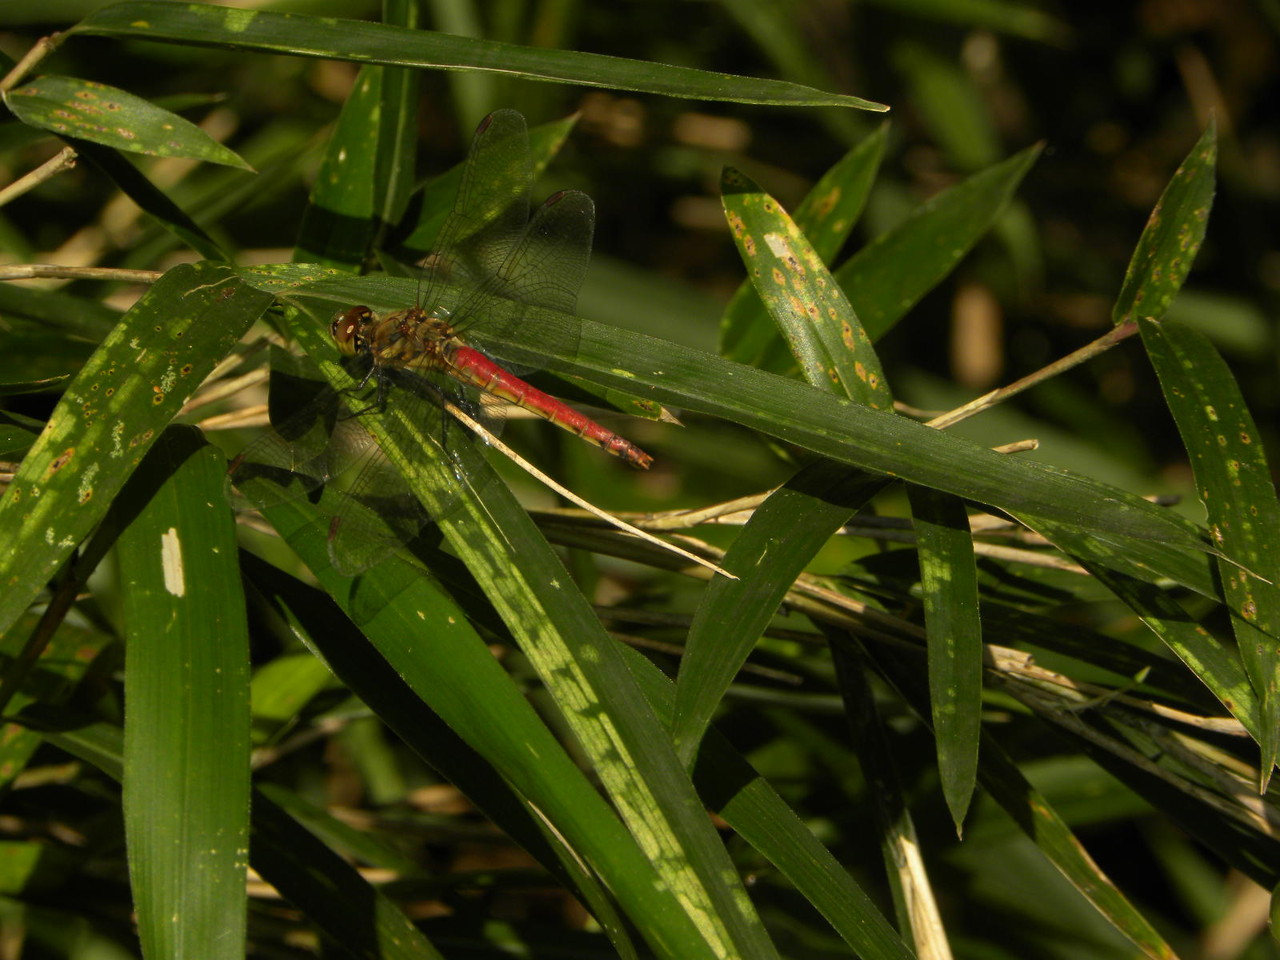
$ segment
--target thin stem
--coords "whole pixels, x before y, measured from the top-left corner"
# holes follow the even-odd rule
[[[16,265],[0,266],[0,281],[39,278],[82,279],[128,282],[149,284],[157,281],[163,276],[163,272],[153,271],[95,267],[82,267],[53,264],[20,264]]]
[[[0,208],[60,173],[74,167],[78,155],[72,147],[65,147],[59,153],[36,169],[32,171],[0,190]]]
[[[729,579],[735,580],[739,578],[713,563],[675,545],[662,540],[621,520],[587,501],[561,485],[523,458],[453,403],[445,399],[442,404],[447,412],[492,447],[508,457],[523,470],[551,489],[607,523],[631,535],[651,543],[668,552],[676,554]]]
[[[36,41],[28,52],[0,82],[0,94],[6,93],[19,83],[38,63],[54,51],[62,42],[63,34],[55,32]]]
[[[1129,321],[1115,327],[1102,337],[1064,357],[1013,383],[990,392],[954,410],[928,421],[927,425],[940,429],[945,428],[999,403],[1025,390],[1097,356],[1137,332],[1137,322]]]

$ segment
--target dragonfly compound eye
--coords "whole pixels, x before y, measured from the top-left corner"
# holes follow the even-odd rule
[[[340,352],[346,355],[352,355],[359,351],[363,342],[362,329],[372,315],[368,306],[355,306],[338,314],[331,323],[330,332]]]

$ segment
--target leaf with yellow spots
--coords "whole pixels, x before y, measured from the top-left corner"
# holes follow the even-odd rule
[[[844,293],[803,233],[781,205],[740,172],[727,167],[722,177],[723,201],[730,227],[758,294],[787,340],[807,382],[820,389],[841,394],[876,409],[891,409],[892,401],[875,351]]]
[[[72,77],[47,75],[4,93],[5,103],[23,123],[66,137],[95,143],[119,150],[161,157],[192,158],[250,170],[249,164],[231,150],[216,141],[196,125],[178,115],[115,87]]]
[[[1113,320],[1117,324],[1143,317],[1158,320],[1163,317],[1186,278],[1204,237],[1214,194],[1214,173],[1216,157],[1216,130],[1212,123],[1176,172],[1153,210],[1131,259],[1121,291],[1113,308]]]

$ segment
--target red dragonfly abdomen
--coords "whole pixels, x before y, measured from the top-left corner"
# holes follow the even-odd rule
[[[569,406],[531,385],[503,368],[475,349],[455,343],[446,352],[448,371],[452,376],[548,420],[640,469],[647,469],[654,459],[638,447]]]

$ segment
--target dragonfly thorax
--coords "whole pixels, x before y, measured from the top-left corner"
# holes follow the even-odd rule
[[[331,324],[330,332],[340,352],[348,356],[367,353],[378,367],[393,366],[421,369],[438,369],[449,365],[448,357],[457,344],[456,333],[448,318],[449,312],[442,308],[430,311],[417,306],[377,316],[369,307],[361,305],[350,308],[338,314]]]

